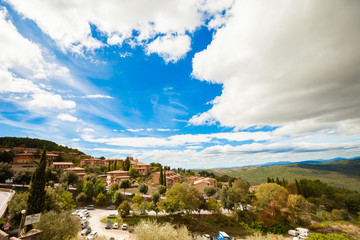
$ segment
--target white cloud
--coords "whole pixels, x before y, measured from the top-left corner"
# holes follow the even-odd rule
[[[198,125],[219,123],[223,126],[245,128],[258,125],[284,126],[283,130],[312,132],[333,127],[344,128],[348,127],[344,122],[353,122],[360,117],[359,79],[360,75],[360,29],[358,25],[360,21],[360,1],[317,0],[319,1],[305,0],[293,1],[279,0],[269,1],[265,0],[243,1],[236,1],[229,13],[230,17],[225,26],[217,31],[211,44],[203,51],[196,54],[193,60],[193,76],[201,80],[224,85],[222,94],[212,101],[213,106],[209,111],[195,116],[190,120],[191,124]],[[353,129],[346,130],[354,134]]]
[[[132,45],[145,45],[155,37],[159,35],[170,36],[176,33],[179,37],[172,38],[165,37],[151,43],[151,47],[146,49],[151,52],[159,53],[167,61],[176,61],[184,56],[190,49],[189,38],[185,33],[192,33],[199,27],[204,24],[206,19],[214,18],[218,18],[224,10],[229,9],[233,1],[218,1],[219,3],[213,0],[155,0],[147,2],[142,0],[122,1],[110,0],[103,4],[95,0],[81,1],[67,1],[63,0],[57,1],[30,0],[26,1],[12,0],[7,0],[15,9],[27,18],[34,20],[44,33],[48,34],[62,49],[72,51],[81,54],[83,50],[93,50],[102,47],[104,44],[93,37],[91,31],[91,25],[96,27],[106,38],[107,45],[121,45],[125,43]],[[160,41],[164,46],[159,46]],[[133,32],[137,32],[134,36]]]
[[[78,120],[77,118],[69,114],[65,113],[66,114],[60,114],[56,117],[59,119],[63,121],[77,122]]]
[[[95,132],[96,131],[92,128],[85,128],[81,130],[84,132],[89,133]]]
[[[159,37],[149,44],[148,44],[146,48],[147,50],[147,54],[156,53],[164,59],[166,63],[171,62],[175,63],[181,58],[185,57],[186,53],[191,50],[190,44],[191,46],[191,39],[188,35],[184,35],[176,36],[168,35],[163,37]]]
[[[91,98],[89,99],[94,98],[100,98],[113,99],[113,97],[105,95],[97,94],[93,94],[95,95],[87,95],[82,98]]]

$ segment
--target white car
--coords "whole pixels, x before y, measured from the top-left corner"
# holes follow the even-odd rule
[[[86,217],[90,216],[90,213],[88,212],[84,212],[79,215],[82,219],[82,217]]]
[[[113,225],[113,229],[118,229],[119,227],[118,221],[117,223],[116,221]]]
[[[205,234],[203,236],[204,239],[211,239],[210,236],[211,235]]]
[[[127,228],[127,224],[123,224],[122,226],[122,230],[126,230]]]
[[[97,231],[94,231],[90,233],[87,237],[87,239],[93,239],[97,237],[98,235]]]
[[[79,216],[85,213],[89,213],[88,212],[87,210],[81,210],[76,214]]]
[[[78,214],[80,210],[74,210],[76,211],[72,212],[72,215],[78,215]]]

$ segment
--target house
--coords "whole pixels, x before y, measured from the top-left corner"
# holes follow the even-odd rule
[[[254,186],[250,186],[249,191],[250,193],[254,193],[255,191],[259,186],[260,185],[252,185]]]
[[[198,190],[200,193],[204,194],[204,188],[208,186],[213,186],[216,190],[217,188],[217,183],[216,179],[207,177],[203,177],[193,176],[188,178],[188,183],[189,183],[193,184],[194,188]]]
[[[88,165],[98,165],[105,164],[105,159],[94,158],[90,158],[88,159],[81,159],[80,162],[80,166],[85,165],[85,164]]]
[[[71,171],[75,172],[80,179],[83,179],[86,174],[86,170],[85,168],[77,167],[71,167],[73,168],[68,168],[62,169],[65,171],[63,172]]]
[[[73,163],[71,162],[52,162],[51,166],[55,169],[60,169],[73,168]]]
[[[139,162],[133,165],[134,169],[138,171],[139,175],[149,175],[151,173],[151,169],[149,164]]]
[[[173,171],[167,171],[165,172],[166,176],[166,186],[167,188],[171,188],[173,184],[177,182],[180,183],[181,181],[181,176]],[[152,173],[152,183],[156,185],[159,185],[160,172],[156,172]]]
[[[34,170],[37,166],[37,164],[39,161],[39,159],[34,159],[33,154],[23,153],[21,154],[17,154],[13,159],[12,168],[14,171],[18,171],[22,169]]]
[[[117,170],[108,172],[107,171],[106,184],[109,186],[115,183],[121,183],[119,182],[123,179],[129,179],[130,181],[130,176],[128,171]]]

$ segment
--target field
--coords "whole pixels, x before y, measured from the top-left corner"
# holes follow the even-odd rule
[[[284,178],[290,182],[292,182],[296,179],[305,178],[315,180],[317,179],[332,186],[354,190],[360,192],[360,159],[353,160],[345,160],[322,163],[318,164],[302,163],[262,167],[249,167],[229,169],[211,169],[206,171],[213,172],[217,175],[223,175],[225,174],[234,177],[239,177],[250,182],[251,185],[266,183],[267,177],[274,178],[279,177],[279,179]]]

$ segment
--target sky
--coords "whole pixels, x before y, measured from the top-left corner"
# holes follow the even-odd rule
[[[145,163],[158,162],[172,167],[197,168],[237,167],[283,161],[298,161],[342,157],[349,158],[360,156],[360,1],[356,0],[176,0],[134,0],[130,1],[64,0],[49,1],[41,0],[0,0],[0,136],[24,137],[45,139],[80,150],[95,157],[117,158],[134,157]]]

